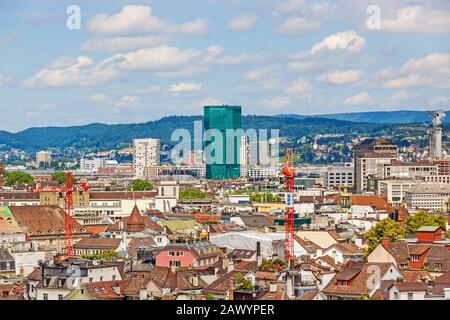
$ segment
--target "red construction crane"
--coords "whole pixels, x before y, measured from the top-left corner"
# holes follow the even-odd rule
[[[77,186],[73,186],[73,175],[71,172],[67,172],[66,175],[65,186],[59,187],[52,186],[42,187],[37,185],[34,192],[57,192],[65,196],[65,214],[64,218],[65,244],[65,249],[64,253],[66,258],[73,257],[73,232],[74,228],[73,207],[73,192],[82,191],[88,191],[89,187],[85,184],[81,183]]]
[[[285,260],[288,264],[289,267],[293,267],[294,257],[294,234],[295,230],[294,223],[294,194],[293,196],[294,188],[294,180],[296,173],[295,169],[292,162],[292,149],[289,148],[285,150],[285,163],[282,169],[282,172],[285,177],[286,183],[286,199],[285,222]]]

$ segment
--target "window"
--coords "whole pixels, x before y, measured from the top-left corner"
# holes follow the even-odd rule
[[[440,263],[436,263],[435,266],[435,270],[437,271],[441,271],[442,269],[442,264]]]
[[[184,252],[180,251],[179,251],[175,254],[178,256],[183,256],[184,254]]]
[[[58,300],[63,300],[63,295],[62,294],[58,294]]]
[[[170,261],[170,264],[171,266],[180,267],[181,265],[180,261]]]
[[[89,279],[89,282],[93,282],[93,278],[91,276]]]
[[[116,279],[116,275],[112,275],[112,280],[115,281]]]
[[[103,281],[103,276],[100,276],[100,282]]]
[[[43,294],[43,300],[48,300],[48,294]]]
[[[398,292],[394,292],[394,300],[398,300]]]
[[[173,251],[169,251],[168,254],[170,256],[174,256],[174,252]]]
[[[408,293],[408,300],[413,300],[413,293]]]
[[[412,255],[411,258],[412,261],[417,261],[415,262],[419,261],[419,255]]]

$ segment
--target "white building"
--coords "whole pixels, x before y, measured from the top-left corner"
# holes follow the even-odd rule
[[[51,157],[51,153],[47,151],[40,151],[36,153],[36,162],[39,166],[40,163],[48,164],[50,163],[52,159]]]
[[[379,180],[378,185],[377,195],[387,198],[388,202],[394,205],[399,205],[405,201],[405,196],[406,192],[417,185],[421,181],[413,180]]]
[[[145,171],[147,167],[156,167],[160,165],[160,140],[148,138],[149,139],[133,139],[133,169],[135,177],[145,177]]]
[[[241,177],[246,177],[248,174],[248,168],[250,160],[250,158],[249,151],[250,153],[249,144],[249,140],[248,136],[242,136],[241,138],[240,151],[240,171]]]
[[[445,211],[447,208],[450,195],[450,184],[434,183],[420,183],[406,192],[405,197],[406,206],[408,210],[413,212],[417,211],[421,209],[433,211]]]
[[[354,167],[352,163],[337,163],[328,167],[326,172],[325,183],[325,188],[345,187],[349,188],[353,187],[354,181]]]

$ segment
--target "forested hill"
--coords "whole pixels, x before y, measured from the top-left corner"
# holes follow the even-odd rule
[[[155,137],[161,139],[162,144],[171,144],[171,133],[176,129],[183,128],[192,131],[194,126],[194,121],[201,121],[203,116],[170,116],[154,121],[132,124],[117,124],[111,125],[96,123],[81,126],[61,127],[49,127],[31,128],[15,133],[0,131],[0,147],[4,149],[13,147],[31,151],[49,148],[62,148],[73,147],[77,148],[102,149],[122,147],[128,146],[133,138]],[[310,136],[322,133],[334,133],[372,135],[388,135],[400,125],[388,124],[354,122],[324,118],[305,118],[274,116],[262,116],[250,115],[242,117],[242,125],[244,129],[252,128],[257,129],[280,129],[280,136],[299,139],[304,136]]]
[[[315,115],[311,116],[307,115],[287,114],[281,114],[280,117],[287,117],[299,119],[312,118],[325,118],[350,121],[354,122],[375,123],[396,123],[400,124],[411,123],[427,122],[431,120],[431,118],[427,111],[414,111],[403,110],[399,111],[384,111],[362,112],[349,113],[329,114]],[[444,122],[450,122],[450,115],[444,119]]]

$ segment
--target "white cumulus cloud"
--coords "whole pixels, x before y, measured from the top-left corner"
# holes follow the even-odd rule
[[[287,18],[280,26],[278,26],[276,30],[277,32],[292,35],[299,35],[301,34],[319,30],[321,26],[320,21],[308,20],[304,18],[296,17]]]
[[[315,44],[312,48],[310,52],[313,55],[323,52],[330,52],[339,50],[348,52],[353,53],[359,52],[363,50],[365,46],[365,41],[364,37],[360,36],[354,31],[350,30],[351,31],[340,32],[326,37],[321,41]]]
[[[344,100],[343,103],[346,105],[356,106],[367,105],[373,102],[373,100],[371,96],[366,92],[362,92],[362,93],[357,94]]]
[[[302,77],[298,77],[295,81],[293,81],[286,91],[288,94],[295,95],[299,95],[311,92],[313,90],[313,86],[312,85],[307,79]]]
[[[350,69],[346,70],[334,70],[320,76],[319,77],[318,79],[323,82],[327,83],[336,84],[346,84],[353,83],[360,80],[362,78],[363,74],[364,73],[360,70],[356,69]]]
[[[191,83],[183,82],[185,83],[172,84],[169,89],[169,92],[174,93],[172,94],[178,95],[182,93],[189,92],[187,93],[193,92],[197,92],[201,90],[202,88],[202,84],[195,83]]]
[[[258,18],[255,14],[249,13],[243,13],[233,18],[229,21],[228,28],[229,30],[236,31],[248,31],[252,29],[252,28],[258,20]]]

